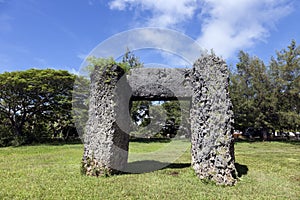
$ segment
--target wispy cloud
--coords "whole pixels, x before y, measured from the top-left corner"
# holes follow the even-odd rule
[[[205,48],[214,50],[225,58],[227,58],[233,55],[235,51],[253,46],[257,42],[266,40],[269,35],[270,31],[275,25],[278,20],[287,15],[292,11],[290,1],[284,0],[228,0],[224,1],[214,0],[205,0],[203,3],[202,12],[200,16],[203,17],[203,22],[201,28],[202,33],[198,39],[199,44]]]
[[[132,29],[128,31],[117,34],[104,41],[95,48],[90,54],[90,55],[98,57],[111,57],[118,58],[123,55],[128,47],[131,51],[139,50],[152,49],[160,50],[162,52],[167,52],[174,55],[175,57],[179,57],[183,59],[191,64],[203,53],[202,49],[193,39],[186,36],[179,32],[168,29],[160,28],[142,28],[138,29]],[[164,54],[160,54],[163,56]]]
[[[265,41],[270,34],[270,30],[276,27],[276,24],[279,20],[292,12],[292,0],[216,0],[155,0],[113,0],[109,2],[110,9],[123,10],[133,10],[140,13],[138,15],[144,15],[143,19],[147,20],[141,23],[139,18],[137,24],[143,23],[150,26],[173,28],[181,28],[183,23],[188,23],[197,18],[200,26],[193,28],[200,30],[201,34],[197,36],[197,40],[201,46],[207,49],[213,49],[218,54],[226,58],[233,56],[236,51],[254,46],[258,42]]]
[[[123,10],[127,9],[131,10],[150,11],[152,15],[147,19],[146,23],[148,26],[171,27],[173,27],[180,23],[184,22],[187,20],[191,19],[194,15],[197,8],[197,1],[193,0],[154,0],[156,1],[150,0],[114,0],[109,3],[111,9]]]

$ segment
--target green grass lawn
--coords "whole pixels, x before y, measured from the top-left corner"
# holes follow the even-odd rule
[[[201,182],[195,175],[193,169],[189,166],[190,162],[189,150],[185,151],[182,156],[177,159],[173,165],[162,170],[141,174],[129,174],[113,176],[106,178],[85,177],[80,174],[80,165],[84,146],[79,144],[71,145],[46,145],[0,148],[0,199],[300,199],[300,143],[260,142],[248,143],[242,142],[235,145],[235,150],[237,166],[241,175],[240,180],[236,186],[231,187],[217,186],[211,183]],[[136,142],[130,142],[130,153],[143,153],[160,149],[166,143],[152,142],[148,143]],[[182,142],[178,141],[178,145],[183,146]],[[184,142],[187,147],[189,142]]]

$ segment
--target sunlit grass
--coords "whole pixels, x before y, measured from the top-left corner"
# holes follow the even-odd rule
[[[128,174],[102,178],[88,177],[80,175],[80,164],[83,151],[83,144],[54,146],[48,145],[0,148],[0,199],[299,199],[300,195],[300,146],[298,142],[293,144],[276,142],[256,142],[254,143],[236,143],[235,148],[236,160],[239,170],[244,172],[237,185],[233,187],[223,187],[201,182],[195,175],[188,163],[190,163],[190,153],[188,149],[175,161],[176,165],[157,171],[141,174]],[[143,153],[152,152],[163,148],[167,143],[153,142],[148,143],[130,142],[130,153]],[[183,143],[178,141],[177,146],[190,146],[188,142]]]

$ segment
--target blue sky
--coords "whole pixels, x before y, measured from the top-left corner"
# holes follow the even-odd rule
[[[173,29],[183,33],[195,40],[202,48],[212,49],[226,60],[230,66],[237,61],[237,54],[239,50],[243,50],[262,59],[267,63],[271,56],[275,55],[275,51],[287,47],[293,38],[300,44],[300,1],[296,0],[173,0],[112,0],[108,1],[100,0],[0,0],[0,73],[6,71],[23,70],[31,68],[47,68],[64,69],[74,73],[79,70],[84,58],[100,43],[112,36],[121,32],[135,28],[154,27]],[[158,60],[157,52],[143,51],[137,53],[142,62],[164,62],[165,54],[161,54]]]

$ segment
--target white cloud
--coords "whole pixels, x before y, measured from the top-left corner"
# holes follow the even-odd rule
[[[290,13],[293,10],[287,0],[228,0],[224,1],[214,0],[204,0],[202,12],[200,16],[204,17],[201,29],[202,33],[198,39],[199,44],[205,48],[215,50],[217,54],[221,55],[226,58],[233,56],[236,51],[253,46],[257,42],[266,40],[270,33],[270,29],[274,28],[274,24],[280,19]]]
[[[127,5],[127,3],[131,3],[129,1],[125,0],[126,1],[115,0],[109,3],[110,9],[125,10]]]
[[[127,47],[132,51],[150,49],[154,49],[161,50],[182,58],[190,62],[191,65],[203,52],[201,48],[194,40],[179,32],[168,29],[158,28],[141,28],[137,29],[132,29],[128,31],[117,34],[104,41],[97,46],[89,55],[99,57],[111,57],[118,58],[123,55]]]
[[[213,49],[216,53],[224,58],[228,58],[234,55],[236,51],[254,46],[257,42],[264,41],[268,38],[271,29],[275,28],[276,22],[287,15],[292,12],[292,0],[154,0],[113,0],[109,2],[110,9],[125,10],[135,10],[141,16],[146,13],[146,21],[144,24],[151,26],[173,28],[181,27],[182,24],[191,22],[197,15],[199,27],[193,27],[202,31],[197,40],[200,45],[207,49]],[[138,18],[138,25],[142,23]]]
[[[148,18],[146,22],[148,26],[169,27],[173,27],[180,23],[192,18],[194,16],[197,6],[197,0],[114,0],[109,3],[110,9],[124,10],[127,8],[131,10],[135,8],[136,10],[145,11],[151,11],[151,17]]]

